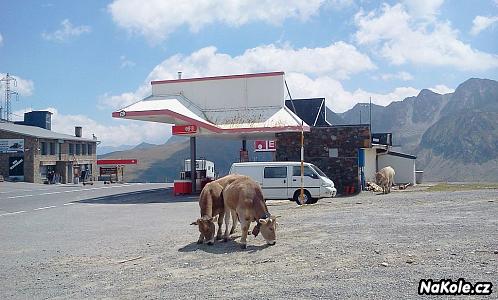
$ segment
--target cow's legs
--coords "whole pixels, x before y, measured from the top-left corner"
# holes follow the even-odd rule
[[[242,249],[246,249],[247,241],[247,237],[250,224],[250,220],[243,218],[240,220],[241,226],[241,232],[242,230],[241,237],[241,241],[240,239],[241,247]]]
[[[197,244],[202,244],[204,240],[204,237],[202,233],[201,233],[198,239]]]
[[[233,234],[235,232],[238,221],[237,213],[234,210],[232,213],[232,226],[230,232],[230,234]]]
[[[229,225],[230,215],[235,213],[234,211],[225,206],[225,213],[224,217],[225,221],[225,231],[223,239],[225,243],[226,242],[227,242],[229,238],[230,233],[229,232],[229,228],[228,230]]]
[[[223,212],[221,212],[218,217],[218,229],[216,237],[216,240],[220,240],[222,237],[222,229],[223,221],[225,213]]]

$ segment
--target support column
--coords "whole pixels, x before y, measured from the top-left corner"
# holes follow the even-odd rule
[[[190,162],[192,189],[192,193],[196,193],[196,140],[195,136],[191,137],[190,138]]]
[[[248,157],[247,146],[247,142],[244,138],[242,141],[242,147],[240,151],[240,155],[239,162],[245,162],[249,161]]]

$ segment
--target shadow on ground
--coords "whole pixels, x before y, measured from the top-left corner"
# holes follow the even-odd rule
[[[232,252],[245,252],[254,253],[272,246],[266,244],[262,245],[252,245],[248,242],[246,249],[241,249],[240,244],[233,239],[241,236],[233,236],[229,241],[225,242],[221,240],[215,241],[214,245],[202,244],[197,244],[197,242],[193,242],[182,247],[177,250],[180,252],[188,252],[203,251],[208,253],[217,254],[224,254]]]
[[[199,195],[184,195],[174,196],[171,188],[160,188],[158,189],[148,190],[117,194],[88,199],[78,201],[74,201],[74,203],[101,204],[140,204],[163,203],[190,202],[197,202]]]

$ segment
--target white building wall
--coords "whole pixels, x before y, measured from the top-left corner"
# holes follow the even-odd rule
[[[152,83],[152,96],[182,94],[188,99],[203,110],[216,110],[245,109],[253,107],[283,107],[285,95],[284,75],[282,74],[267,76],[240,77],[230,78],[220,78],[208,80],[182,80],[157,83]]]
[[[365,154],[365,165],[364,172],[366,180],[366,181],[375,182],[376,164],[376,149],[372,148],[365,148],[367,149],[363,149]]]
[[[415,159],[412,159],[393,155],[387,154],[383,154],[378,156],[378,166],[379,170],[387,166],[391,166],[395,171],[394,183],[398,184],[405,183],[410,183],[416,186],[415,175]]]

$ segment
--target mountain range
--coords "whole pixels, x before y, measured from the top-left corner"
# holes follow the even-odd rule
[[[335,113],[327,107],[327,119],[332,120],[333,125],[350,124],[359,124],[361,114],[361,123],[368,124],[371,117],[372,132],[393,132],[393,144],[400,147],[401,151],[417,156],[417,169],[424,170],[424,179],[430,181],[498,181],[498,82],[494,80],[472,78],[459,85],[453,93],[439,94],[427,89],[422,89],[418,95],[394,102],[385,107],[372,104],[370,116],[370,107],[362,103],[343,113]],[[189,157],[189,145],[188,138],[173,137],[162,145],[142,144],[130,150],[109,153],[98,158],[138,158],[140,165],[127,167],[126,179],[130,181],[171,181],[178,177],[184,159]],[[237,161],[241,143],[237,141],[197,138],[197,157],[204,157],[216,162],[216,167],[220,175],[226,174],[232,162]],[[252,143],[248,142],[249,153],[253,153]],[[268,159],[256,155],[255,159]]]

